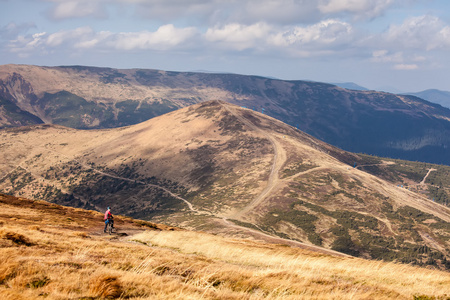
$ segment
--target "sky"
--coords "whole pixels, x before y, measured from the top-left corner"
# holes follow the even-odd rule
[[[172,71],[200,71],[254,75],[290,80],[306,80],[335,83],[353,82],[369,89],[397,92],[417,92],[430,89],[450,90],[450,1],[444,0],[194,0],[0,0],[0,64],[29,64],[42,66],[81,65],[127,69],[132,68],[158,69]]]

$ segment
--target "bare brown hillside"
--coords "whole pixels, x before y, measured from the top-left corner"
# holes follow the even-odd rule
[[[241,239],[229,239],[205,233],[188,231],[116,215],[116,231],[111,235],[102,233],[102,213],[0,194],[0,298],[5,300],[40,299],[247,299],[386,299],[447,299],[450,276],[448,272],[433,270],[406,265],[332,256],[282,245],[257,242]]]
[[[183,107],[211,100],[220,100],[264,113],[293,126],[321,140],[345,150],[382,156],[450,165],[448,150],[450,146],[450,110],[414,96],[396,95],[382,92],[349,90],[325,83],[305,81],[290,81],[234,74],[217,74],[186,72],[172,72],[148,69],[120,69],[77,66],[45,67],[24,65],[1,65],[0,70],[0,128],[44,123],[82,129],[116,128],[140,123]]]
[[[135,69],[123,70],[117,70],[109,68],[80,67],[44,67],[24,65],[3,65],[0,69],[0,79],[5,81],[15,75],[17,79],[9,81],[16,86],[9,86],[11,91],[20,91],[18,88],[21,83],[27,84],[31,84],[29,91],[34,93],[37,97],[41,97],[46,93],[55,93],[61,91],[67,91],[77,95],[89,101],[95,101],[118,102],[128,100],[135,100],[140,101],[149,99],[156,101],[159,99],[170,98],[179,99],[180,105],[185,106],[185,103],[181,99],[195,96],[195,92],[190,88],[194,82],[197,86],[196,78],[191,79],[180,76],[176,89],[163,83],[154,82],[147,84],[139,79],[146,74],[150,75],[156,78],[166,76],[168,72],[160,70],[139,70]],[[209,99],[215,99],[226,98],[227,93],[220,89],[210,88],[206,87],[198,89],[197,95],[202,97],[202,100],[209,100],[204,96],[209,94]],[[139,71],[144,73],[139,77]],[[24,96],[23,101],[28,100]]]
[[[119,213],[162,223],[231,236],[252,237],[256,239],[280,239],[322,251],[331,250],[352,255],[448,268],[450,244],[450,210],[418,194],[357,169],[344,162],[352,162],[360,157],[325,144],[294,128],[265,115],[220,101],[210,101],[172,112],[139,124],[123,128],[86,131],[51,125],[42,125],[1,130],[0,137],[2,151],[0,155],[0,188],[2,192],[35,199],[40,199],[73,206],[102,210],[109,205]]]

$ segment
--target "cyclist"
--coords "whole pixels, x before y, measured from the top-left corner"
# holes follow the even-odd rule
[[[107,209],[104,216],[105,226],[104,231],[106,234],[106,231],[108,223],[111,223],[111,226],[114,230],[114,223],[113,218],[110,207],[107,207]]]

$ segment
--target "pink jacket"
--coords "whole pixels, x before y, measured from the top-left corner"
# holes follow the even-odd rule
[[[105,213],[104,220],[106,220],[112,218],[112,214],[111,214],[110,210],[107,210]]]

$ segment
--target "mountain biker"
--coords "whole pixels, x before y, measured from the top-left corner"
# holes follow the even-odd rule
[[[104,231],[106,234],[106,231],[108,223],[111,223],[111,227],[114,228],[114,222],[110,207],[107,207],[107,209],[104,216],[105,226]]]

